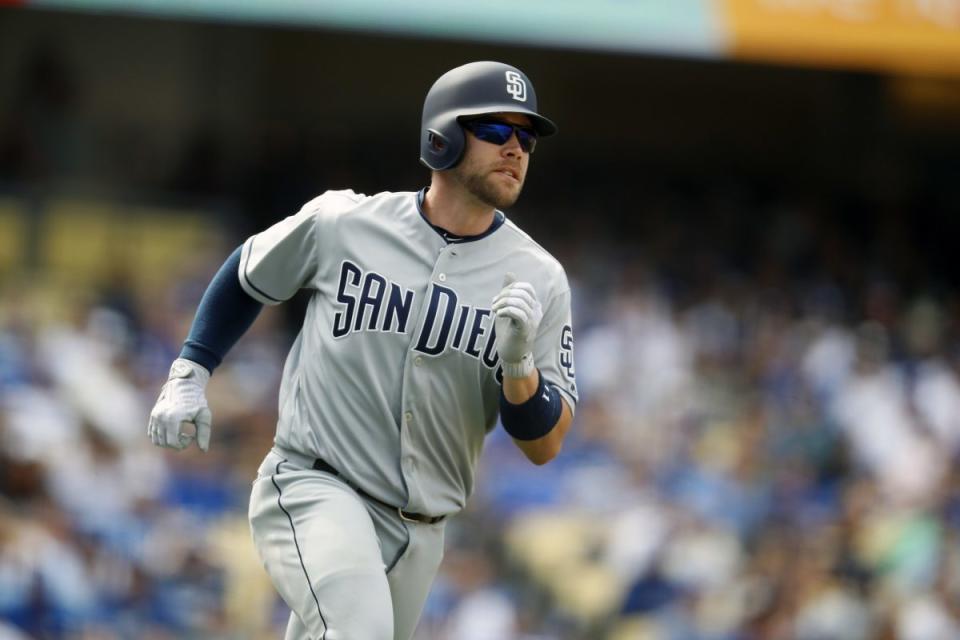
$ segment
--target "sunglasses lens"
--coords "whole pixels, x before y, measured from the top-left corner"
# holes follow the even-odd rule
[[[521,148],[527,153],[532,153],[536,147],[537,138],[535,134],[527,130],[522,129],[518,129],[517,133]]]
[[[503,145],[513,134],[513,128],[509,125],[501,123],[491,122],[473,122],[470,127],[471,130],[477,138],[483,141],[499,145]]]
[[[505,144],[516,132],[522,149],[528,153],[532,153],[536,145],[537,137],[532,130],[519,128],[509,124],[493,121],[472,121],[464,124],[466,128],[472,132],[477,139],[499,145]]]

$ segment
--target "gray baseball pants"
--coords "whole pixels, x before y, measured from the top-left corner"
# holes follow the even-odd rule
[[[410,640],[442,558],[445,520],[431,525],[404,521],[397,512],[362,497],[336,475],[312,469],[312,459],[274,447],[261,464],[250,495],[249,518],[253,540],[265,568],[280,595],[292,611],[285,636],[286,640]]]

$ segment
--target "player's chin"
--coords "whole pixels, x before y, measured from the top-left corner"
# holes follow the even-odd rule
[[[498,208],[504,208],[512,205],[518,200],[523,187],[523,181],[507,176],[503,174],[497,173],[494,178],[495,183],[490,190],[495,196],[495,206]]]
[[[521,190],[521,186],[517,186],[515,189],[498,191],[492,202],[496,208],[501,209],[507,208],[515,204],[519,198]]]
[[[503,209],[511,206],[517,201],[523,184],[514,179],[499,174],[493,176],[477,174],[466,182],[467,189],[480,201],[494,208]]]

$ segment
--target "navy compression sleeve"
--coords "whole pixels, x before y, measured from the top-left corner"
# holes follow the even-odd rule
[[[263,305],[248,295],[242,288],[239,281],[238,272],[242,247],[238,247],[225,262],[211,281],[201,300],[188,336],[180,353],[180,357],[196,362],[212,372],[219,365],[226,354],[254,322]]]

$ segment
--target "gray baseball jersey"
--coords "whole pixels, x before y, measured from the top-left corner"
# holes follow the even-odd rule
[[[243,246],[239,274],[245,292],[268,306],[291,298],[300,288],[312,289],[304,323],[285,364],[280,393],[277,446],[329,462],[351,483],[379,499],[413,512],[442,516],[461,510],[472,490],[475,469],[484,438],[497,422],[501,378],[490,306],[508,271],[533,285],[545,312],[533,348],[535,361],[546,382],[555,386],[573,411],[578,398],[575,384],[569,286],[561,264],[500,212],[487,233],[466,239],[448,238],[422,214],[423,191],[364,195],[348,191],[329,191],[306,204],[300,212],[249,238]]]

